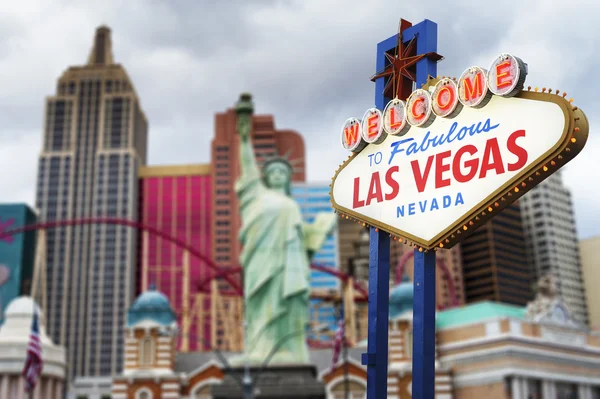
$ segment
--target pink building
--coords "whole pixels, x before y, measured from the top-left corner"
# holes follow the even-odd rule
[[[142,167],[139,172],[140,182],[140,222],[155,228],[190,244],[198,251],[211,258],[211,219],[212,188],[210,170],[210,165],[180,165],[176,166],[162,166]],[[203,349],[202,340],[210,342],[211,331],[209,318],[203,316],[210,306],[209,299],[198,290],[198,283],[210,278],[211,272],[207,265],[201,260],[190,256],[188,270],[184,266],[184,250],[166,240],[151,234],[144,233],[139,238],[138,293],[146,291],[151,284],[155,285],[156,289],[167,296],[177,315],[178,324],[182,329],[178,346],[180,351],[194,351]],[[205,294],[211,285],[206,285]],[[209,344],[205,344],[204,349],[208,349]]]

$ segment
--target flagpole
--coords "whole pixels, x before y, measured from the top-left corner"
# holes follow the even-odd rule
[[[33,323],[36,316],[36,304],[35,299],[32,291],[31,296],[33,309],[32,316],[32,323]],[[27,395],[28,399],[33,399],[33,392],[35,388],[33,388],[27,392]]]

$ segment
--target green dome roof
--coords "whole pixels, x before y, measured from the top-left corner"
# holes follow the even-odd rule
[[[414,293],[413,284],[405,274],[402,281],[402,282],[396,286],[391,290],[389,304],[389,317],[393,318],[397,317],[406,312],[413,309],[414,297]]]
[[[128,312],[128,326],[132,326],[143,320],[151,320],[163,326],[167,326],[176,321],[176,317],[168,299],[165,295],[159,292],[152,286],[149,290],[141,294],[136,300]]]

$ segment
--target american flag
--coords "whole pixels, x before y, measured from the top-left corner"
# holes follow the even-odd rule
[[[342,306],[340,317],[338,324],[338,328],[335,337],[333,350],[332,369],[337,364],[345,336],[345,328],[344,311]]]
[[[39,329],[38,316],[36,311],[34,311],[29,342],[27,349],[27,356],[22,374],[25,380],[25,388],[26,392],[30,392],[34,389],[38,379],[42,372],[43,365],[42,354],[42,350],[39,333]]]

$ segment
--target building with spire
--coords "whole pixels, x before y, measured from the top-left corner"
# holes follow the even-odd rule
[[[114,61],[109,27],[102,26],[97,29],[87,64],[69,67],[58,80],[55,94],[46,99],[42,149],[39,158],[36,197],[36,207],[41,221],[106,217],[138,220],[138,169],[146,163],[147,137],[148,124],[132,82],[123,66]],[[135,295],[136,281],[137,231],[124,226],[108,225],[81,225],[47,230],[47,326],[49,334],[55,342],[67,348],[68,380],[72,381],[74,377],[98,377],[115,375],[122,369],[124,336],[121,328],[126,322],[125,312]]]
[[[224,373],[214,362],[196,363],[183,361],[177,358],[176,345],[178,330],[175,314],[167,297],[152,286],[139,296],[129,310],[126,331],[125,361],[122,374],[113,378],[112,389],[106,396],[116,399],[190,398],[188,399],[213,398],[210,394],[212,385],[222,381]]]

